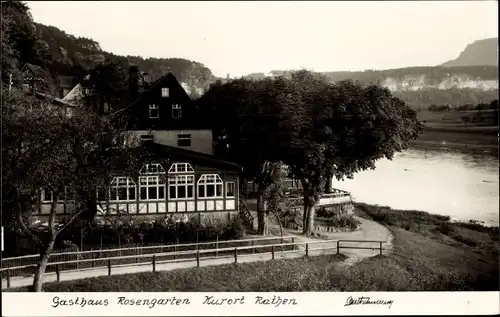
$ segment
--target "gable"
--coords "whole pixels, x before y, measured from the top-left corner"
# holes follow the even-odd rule
[[[199,122],[196,109],[194,104],[189,96],[173,74],[169,73],[159,79],[149,87],[146,91],[142,92],[136,100],[132,102],[125,112],[128,117],[128,129],[133,130],[165,130],[188,129],[193,129],[197,128]]]

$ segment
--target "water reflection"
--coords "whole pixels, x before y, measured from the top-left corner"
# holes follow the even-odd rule
[[[384,159],[377,162],[375,170],[368,170],[355,174],[354,179],[336,183],[335,187],[350,191],[356,201],[389,206],[395,208],[421,210],[438,214],[447,215],[457,220],[479,220],[491,225],[499,225],[499,166],[497,157],[448,151],[411,149],[396,155],[392,161]]]

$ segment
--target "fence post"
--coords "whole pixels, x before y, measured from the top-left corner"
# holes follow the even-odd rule
[[[137,246],[136,248],[136,263],[139,263],[139,257],[138,256],[139,252],[139,248]],[[160,252],[161,254],[161,251]]]
[[[111,276],[111,259],[108,259],[108,276]]]
[[[153,253],[152,260],[153,272],[157,271],[156,270],[156,257]]]
[[[340,240],[337,240],[337,254],[341,253],[340,252]]]
[[[306,243],[306,256],[309,256],[309,245],[310,244]]]
[[[200,254],[199,249],[196,254],[197,268],[201,267],[200,266]]]
[[[8,288],[10,288],[10,283],[11,285],[10,280],[10,271],[8,268],[6,271],[7,287]]]
[[[59,264],[56,264],[56,274],[57,282],[60,282],[60,268]]]
[[[254,242],[252,239],[251,243],[252,249],[252,253],[255,253]]]
[[[235,248],[234,251],[235,264],[237,264],[237,248]]]
[[[216,238],[216,253],[215,255],[217,258],[218,254],[218,244],[219,238],[217,233]]]
[[[380,242],[380,255],[382,255],[382,242]]]
[[[95,253],[93,252],[91,253],[92,261],[92,268],[95,268],[96,264],[95,263]]]

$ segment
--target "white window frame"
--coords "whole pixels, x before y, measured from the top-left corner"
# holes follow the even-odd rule
[[[142,142],[149,141],[153,141],[154,139],[153,135],[149,134],[142,134],[144,135],[140,135],[140,141]]]
[[[224,198],[224,194],[223,189],[224,183],[221,177],[217,174],[205,174],[201,175],[197,183],[197,191],[198,195],[197,197],[201,199],[209,199]],[[211,186],[213,185],[214,187],[214,196],[207,196],[207,186]],[[200,195],[200,186],[203,187],[203,195]],[[217,195],[217,190],[218,186],[220,189],[220,195]]]
[[[168,98],[169,96],[169,88],[167,87],[162,87],[161,94],[163,98]]]
[[[178,104],[172,104],[172,118],[177,119],[182,118],[182,105]]]
[[[149,104],[149,118],[159,118],[159,105],[155,104]],[[155,111],[156,111],[156,116],[152,116],[152,110]]]
[[[170,175],[168,178],[168,199],[172,201],[194,200],[195,196],[195,177],[193,174],[189,175],[185,174],[183,175]],[[185,191],[185,197],[179,198],[179,187],[183,187]],[[172,197],[171,192],[171,188],[175,188],[175,197]],[[188,188],[191,188],[191,194],[190,196]]]
[[[108,190],[109,200],[111,202],[117,202],[136,201],[137,197],[137,188],[136,184],[131,177],[114,177],[112,181]],[[121,188],[126,188],[127,198],[128,199],[122,200],[118,199],[119,197],[119,189]],[[130,199],[130,188],[134,188],[134,199]],[[116,192],[115,197],[110,196],[113,189],[116,189]]]
[[[191,145],[191,134],[177,134],[177,145],[180,147],[190,147]],[[181,145],[180,146],[179,141],[189,141],[189,145]]]
[[[42,187],[41,190],[40,195],[40,199],[41,203],[52,203],[53,201],[54,196],[53,191],[45,187]],[[66,196],[66,186],[64,189],[64,192],[59,194],[58,204],[59,203],[64,203]],[[51,198],[48,200],[42,198],[46,198],[48,196]],[[64,197],[60,197],[61,195]]]
[[[139,173],[142,175],[150,175],[165,174],[165,171],[161,164],[157,163],[153,163],[149,164],[144,164],[140,170]]]
[[[158,176],[139,176],[139,201],[160,201],[165,200],[165,187],[166,189],[164,178],[157,175]],[[150,188],[156,188],[156,198],[150,198],[149,196],[150,192]],[[144,187],[146,190],[146,198],[142,198],[142,190]],[[160,197],[160,193],[163,193],[163,197]]]
[[[192,167],[189,163],[177,162],[179,163],[173,163],[169,169],[168,172],[170,174],[189,173],[194,173],[194,169]]]
[[[229,181],[225,183],[225,197],[228,198],[235,198],[236,194],[236,186],[234,181]],[[231,196],[228,195],[228,189],[229,185],[232,185],[233,187],[233,195]]]

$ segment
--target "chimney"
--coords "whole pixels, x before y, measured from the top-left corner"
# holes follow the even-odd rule
[[[129,90],[130,102],[133,102],[138,96],[138,88],[139,74],[138,67],[134,65],[130,65],[132,66],[129,66]]]
[[[147,72],[143,72],[142,75],[143,75],[143,79],[145,84],[149,83],[149,76]]]

